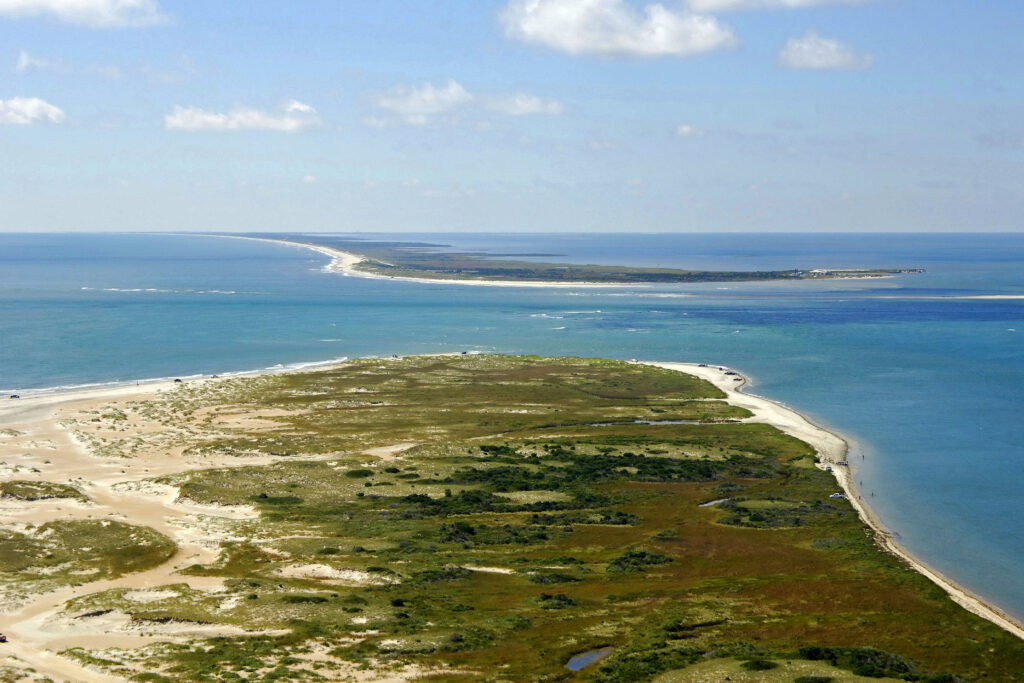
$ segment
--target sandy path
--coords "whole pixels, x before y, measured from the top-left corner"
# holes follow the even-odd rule
[[[406,442],[385,446],[365,449],[361,452],[384,460],[388,460],[396,458],[398,454],[417,445],[417,442]]]
[[[178,499],[178,490],[169,486],[135,485],[142,480],[196,469],[267,464],[282,460],[276,457],[192,459],[149,455],[131,459],[107,458],[91,455],[60,423],[63,418],[100,408],[116,400],[147,400],[176,385],[172,380],[148,385],[108,387],[41,395],[0,404],[0,426],[13,430],[0,438],[0,480],[16,479],[77,485],[90,499],[88,504],[63,498],[31,502],[0,499],[0,513],[5,524],[40,524],[55,520],[110,519],[152,528],[175,540],[179,550],[164,564],[146,571],[66,587],[36,596],[0,612],[0,631],[8,635],[10,641],[0,649],[0,660],[22,668],[31,668],[58,681],[104,682],[124,680],[83,666],[55,653],[74,646],[94,649],[140,647],[154,642],[178,641],[220,635],[236,635],[243,630],[233,627],[208,627],[205,632],[181,632],[156,626],[145,629],[156,633],[134,633],[122,623],[77,622],[62,611],[69,600],[112,589],[148,590],[171,584],[186,584],[193,590],[222,591],[222,578],[186,576],[176,573],[190,565],[215,562],[219,544],[192,523],[203,516],[235,520],[251,518],[259,513],[247,506],[214,506]],[[416,444],[402,443],[365,450],[368,455],[387,459]]]
[[[847,458],[848,444],[842,437],[812,423],[799,413],[779,403],[740,390],[747,382],[743,376],[730,369],[719,366],[703,366],[689,363],[647,362],[645,364],[692,374],[707,380],[725,392],[729,403],[750,410],[754,415],[744,421],[770,424],[789,434],[809,443],[816,449],[822,462],[821,467],[830,466],[839,484],[864,523],[874,531],[878,542],[883,548],[904,560],[915,569],[946,591],[952,600],[974,614],[990,621],[1024,640],[1024,625],[1004,612],[974,596],[969,591],[925,564],[900,545],[861,498],[855,486],[852,467],[836,465]]]
[[[160,380],[141,385],[121,385],[98,388],[88,388],[71,391],[30,395],[20,399],[5,399],[0,405],[0,426],[8,427],[44,421],[51,417],[56,409],[65,405],[89,400],[98,401],[109,401],[128,398],[141,400],[150,397],[160,391],[175,387],[174,380]]]
[[[106,461],[88,454],[58,423],[62,407],[89,407],[93,402],[124,398],[147,398],[173,383],[147,387],[121,387],[36,397],[2,410],[0,420],[23,434],[0,441],[0,459],[9,463],[21,463],[38,471],[19,471],[4,478],[54,482],[85,481],[84,491],[92,501],[89,505],[63,500],[3,504],[5,521],[37,524],[58,519],[114,519],[155,529],[176,540],[179,549],[169,561],[153,569],[112,579],[89,582],[42,594],[0,616],[0,629],[10,637],[0,652],[17,658],[12,663],[30,667],[57,680],[106,682],[122,679],[89,669],[56,654],[61,649],[87,644],[91,647],[137,647],[156,640],[175,639],[124,634],[74,634],[54,627],[57,617],[68,600],[113,588],[147,589],[174,583],[186,583],[196,590],[216,590],[223,586],[222,578],[181,576],[175,572],[192,564],[212,562],[217,552],[196,535],[185,533],[177,523],[210,511],[199,506],[175,503],[176,490],[151,492],[115,489],[114,485],[189,468],[184,462]],[[27,443],[46,444],[45,448],[31,448]],[[226,516],[237,516],[236,510],[226,510]]]

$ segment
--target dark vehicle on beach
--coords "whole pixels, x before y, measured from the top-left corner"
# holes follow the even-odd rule
[[[18,394],[11,394],[10,397],[12,399],[20,399],[20,395]]]

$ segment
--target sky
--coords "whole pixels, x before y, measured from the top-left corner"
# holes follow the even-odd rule
[[[0,0],[0,231],[103,231],[856,232],[1021,231],[1024,226],[1024,3],[1019,0],[521,0],[234,0]]]

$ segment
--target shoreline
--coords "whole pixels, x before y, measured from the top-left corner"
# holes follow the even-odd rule
[[[66,396],[82,394],[88,397],[94,393],[109,392],[113,394],[130,389],[142,390],[165,385],[173,385],[177,379],[186,382],[258,376],[325,369],[344,363],[350,359],[346,356],[323,361],[300,361],[288,364],[278,364],[264,368],[197,374],[86,383],[78,385],[63,385],[47,387],[33,387],[0,389],[0,399],[12,394],[18,394],[22,405],[35,399],[52,396]],[[0,403],[0,422],[6,412]]]
[[[1024,641],[1024,623],[973,593],[965,587],[926,564],[898,542],[870,507],[860,498],[851,466],[836,465],[846,460],[850,444],[841,436],[815,424],[801,413],[777,401],[741,391],[748,383],[747,378],[725,366],[672,362],[638,361],[642,364],[688,373],[705,379],[726,393],[728,403],[752,410],[755,417],[750,420],[773,425],[784,432],[809,443],[820,454],[822,470],[826,464],[832,466],[832,473],[847,499],[857,512],[862,522],[871,529],[879,546],[907,563],[913,569],[943,589],[949,598],[968,611],[996,625]],[[726,376],[727,370],[736,374]]]
[[[873,511],[859,496],[851,468],[835,464],[845,460],[849,449],[849,443],[837,434],[815,424],[801,413],[776,401],[741,390],[749,383],[746,377],[724,366],[678,362],[636,361],[642,364],[687,373],[709,381],[724,392],[729,403],[749,410],[754,413],[753,421],[766,423],[808,443],[817,451],[822,461],[819,466],[831,465],[838,484],[864,524],[870,527],[880,547],[906,562],[915,570],[943,589],[951,599],[962,607],[1024,640],[1024,624],[928,565],[899,544]],[[0,404],[0,427],[13,424],[44,419],[59,407],[69,404],[143,397],[176,387],[180,382],[168,378],[153,381],[45,392]],[[317,363],[307,363],[275,370],[269,369],[182,378],[183,383],[206,382],[227,379],[289,373],[326,371],[342,366],[351,359],[346,357]],[[462,355],[457,352],[424,355]]]

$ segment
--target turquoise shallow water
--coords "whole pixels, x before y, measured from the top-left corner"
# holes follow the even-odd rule
[[[344,277],[322,271],[328,258],[309,250],[261,242],[197,236],[131,235],[4,235],[0,239],[0,390],[26,393],[52,387],[287,366],[349,356],[465,350],[715,362],[733,366],[753,377],[753,391],[786,403],[852,438],[859,480],[881,518],[913,553],[1019,618],[1024,618],[1024,532],[1020,527],[1024,485],[1024,389],[1024,300],[955,298],[995,294],[1024,295],[1024,235],[516,235],[421,235],[376,237],[445,243],[492,253],[549,253],[552,260],[741,270],[828,267],[925,267],[926,274],[874,280],[589,289],[504,288],[439,285]]]

